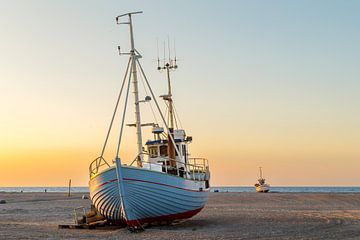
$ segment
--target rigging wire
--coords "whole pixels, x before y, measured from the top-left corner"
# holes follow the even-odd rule
[[[173,105],[174,110],[175,114],[176,115],[175,120],[178,119],[179,123],[181,129],[183,129],[183,126],[181,120],[175,107],[175,105]]]
[[[104,154],[108,140],[112,127],[116,114],[120,100],[122,93],[124,85],[125,84],[128,73],[129,73],[130,59],[129,59],[123,80],[119,94],[117,100],[112,117],[108,130],[104,144],[102,150],[100,158],[102,158]]]
[[[121,125],[119,137],[117,149],[116,156],[117,159],[119,156],[119,154],[121,142],[123,130],[125,119],[127,106],[128,98],[130,87],[131,78],[131,74],[129,74],[129,77],[127,89],[125,100],[123,113]],[[133,67],[131,64],[131,68]]]
[[[168,114],[167,123],[169,126],[170,122],[170,114]]]
[[[177,121],[177,118],[174,116],[175,123],[176,127],[176,129],[179,129]],[[175,109],[173,104],[173,110]],[[175,112],[176,111],[174,111],[174,112]]]
[[[152,105],[151,101],[149,101],[150,108],[153,115],[154,119],[156,123],[157,124],[158,124],[158,120],[157,120],[155,112]],[[143,77],[140,73],[139,75],[140,75],[141,82],[145,92],[147,96],[149,95],[147,90],[146,89],[145,84],[144,82]]]
[[[168,102],[164,101],[164,102],[166,106],[165,107],[165,112],[164,110],[165,114],[165,117],[164,115],[165,119],[167,119],[167,124],[169,124],[170,120],[170,114],[168,114],[169,110],[168,112],[169,107]]]

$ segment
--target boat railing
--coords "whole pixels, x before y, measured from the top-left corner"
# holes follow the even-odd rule
[[[164,173],[171,173],[178,176],[193,180],[199,180],[197,181],[205,180],[206,176],[209,172],[208,160],[204,158],[188,158],[187,163],[182,162],[168,157],[158,156],[156,158],[156,162],[152,161],[148,159],[143,159],[143,166],[151,170],[157,170],[161,169]],[[133,162],[129,165],[131,166],[135,163],[139,155],[133,160]],[[176,163],[175,167],[171,166],[170,162],[174,162]],[[150,155],[147,153],[141,153],[144,155]]]
[[[209,171],[209,167],[208,160],[204,158],[188,158],[188,162],[187,164],[189,167],[189,171],[192,175],[192,179],[197,180],[198,180],[197,177],[199,177],[203,176],[204,177],[203,181],[204,180],[208,177]],[[198,175],[195,175],[196,174]]]
[[[164,172],[170,174],[170,173],[184,178],[193,180],[200,181],[206,180],[209,176],[209,171],[208,160],[204,158],[188,158],[186,163],[167,157],[156,157],[156,162],[152,161],[148,159],[143,159],[143,168],[146,168],[150,170],[155,170]],[[111,168],[110,164],[102,157],[97,157],[90,165],[89,170],[90,174],[90,178],[95,177],[98,173],[106,168]],[[135,163],[139,156],[139,154],[132,162],[130,165],[131,166]],[[175,166],[170,165],[170,161],[177,163]],[[141,153],[144,155],[149,155],[146,153]]]
[[[91,178],[96,175],[102,170],[105,168],[107,168],[111,167],[109,163],[102,157],[101,156],[92,161],[89,167],[90,178]]]

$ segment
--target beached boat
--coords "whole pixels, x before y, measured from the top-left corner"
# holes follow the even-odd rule
[[[129,24],[131,49],[128,53],[118,52],[130,56],[120,92],[100,157],[96,158],[89,166],[90,178],[89,184],[91,200],[98,212],[110,221],[121,222],[132,228],[140,228],[143,223],[167,221],[189,218],[201,211],[208,199],[210,174],[207,160],[203,158],[191,158],[189,152],[189,145],[192,141],[192,137],[186,135],[185,131],[177,127],[170,80],[170,71],[177,68],[176,59],[170,59],[161,66],[158,60],[158,69],[167,73],[168,93],[160,97],[165,101],[167,108],[166,115],[162,113],[159,104],[139,61],[141,56],[135,48],[134,43],[132,16],[140,12],[134,12],[121,15],[116,18],[118,24]],[[122,160],[119,155],[129,94],[131,84],[135,102],[135,124],[127,124],[127,126],[136,128],[137,144],[137,154],[130,165],[122,164]],[[115,159],[111,162],[104,159],[104,153],[114,121],[123,90],[125,94],[119,138]],[[162,124],[150,123],[141,123],[140,103],[155,103],[158,114],[162,120]],[[151,95],[139,101],[138,76],[144,81],[144,86]],[[143,147],[142,127],[152,127],[153,139],[147,141]],[[128,21],[120,22],[126,16]],[[164,120],[167,114],[168,121]]]
[[[256,192],[269,192],[270,190],[270,185],[265,183],[265,180],[262,175],[262,168],[260,167],[259,166],[260,176],[258,180],[258,183],[255,184]]]

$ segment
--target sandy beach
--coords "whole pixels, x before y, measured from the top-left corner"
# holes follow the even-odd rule
[[[97,229],[93,230],[77,229],[58,229],[59,224],[73,224],[73,208],[81,206],[89,208],[90,200],[80,198],[84,193],[74,193],[71,197],[67,197],[65,193],[0,193],[0,198],[8,202],[0,205],[0,239],[360,239],[360,193],[270,193],[266,194],[252,193],[211,193],[208,205],[201,213],[189,220],[168,226],[153,226],[140,233],[131,233],[126,228],[114,229]]]

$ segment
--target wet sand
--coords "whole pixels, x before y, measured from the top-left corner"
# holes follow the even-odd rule
[[[73,224],[73,208],[81,206],[89,208],[90,200],[81,199],[82,193],[77,193],[68,198],[65,193],[0,193],[0,199],[6,200],[7,204],[0,204],[0,239],[360,239],[360,193],[270,193],[266,194],[260,193],[211,193],[208,204],[203,211],[189,220],[169,226],[159,226],[146,228],[145,232],[137,233],[131,233],[126,228],[106,230],[102,229],[89,230],[79,229],[58,229],[59,224]]]

